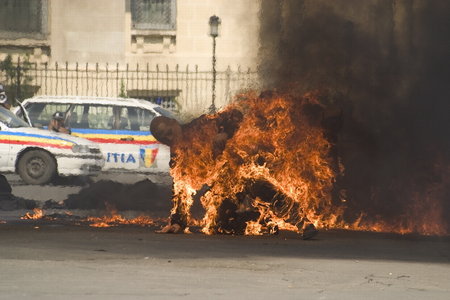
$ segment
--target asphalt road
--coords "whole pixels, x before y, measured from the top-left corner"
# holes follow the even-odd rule
[[[0,219],[0,299],[215,299],[446,299],[450,299],[450,237],[428,237],[337,231],[321,232],[315,240],[303,241],[295,234],[283,232],[275,236],[206,236],[198,233],[176,235],[155,233],[156,227],[148,228],[125,226],[106,228],[93,228],[88,226],[38,220],[19,220],[24,211],[1,211]],[[42,195],[54,199],[56,187],[50,187]],[[23,190],[30,187],[18,186]]]
[[[302,241],[295,234],[283,233],[277,236],[207,236],[200,234],[168,235],[154,233],[154,228],[119,227],[103,229],[80,226],[65,226],[54,224],[43,224],[33,221],[23,221],[0,224],[0,299],[199,299],[450,299],[450,242],[448,238],[403,237],[395,235],[347,232],[322,232],[316,240]]]

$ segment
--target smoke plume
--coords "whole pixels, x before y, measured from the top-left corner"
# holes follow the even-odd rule
[[[428,1],[424,0],[284,0],[278,1],[262,0],[259,60],[259,72],[266,88],[302,93],[313,90],[321,92],[322,102],[327,108],[324,119],[333,121],[324,122],[335,145],[334,153],[345,167],[344,175],[338,177],[335,188],[347,201],[349,220],[362,212],[371,217],[389,221],[403,217],[422,226],[428,222],[438,222],[447,235],[450,231],[450,20],[450,2],[445,0]]]

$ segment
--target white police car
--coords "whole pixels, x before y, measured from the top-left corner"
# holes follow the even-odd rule
[[[0,107],[0,172],[17,172],[24,181],[29,184],[45,184],[51,181],[55,175],[69,176],[70,175],[94,175],[99,173],[104,164],[104,158],[98,145],[85,139],[69,135],[31,127],[21,119],[5,108]]]
[[[128,98],[97,97],[79,96],[38,96],[24,100],[22,104],[28,113],[31,123],[36,127],[46,127],[54,113],[58,111],[62,112],[66,115],[65,125],[71,129],[72,135],[88,139],[98,144],[104,154],[105,165],[101,171],[111,171],[149,173],[169,172],[170,151],[169,147],[160,143],[155,139],[150,131],[150,122],[154,117],[162,115],[171,118],[175,118],[172,113],[155,104],[145,100]],[[15,112],[17,116],[22,117],[22,111],[18,108]]]

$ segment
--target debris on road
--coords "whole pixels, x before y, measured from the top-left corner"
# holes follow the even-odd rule
[[[141,211],[150,210],[155,211],[155,210],[167,212],[170,208],[170,201],[171,193],[169,188],[164,186],[158,185],[147,179],[133,184],[123,184],[108,180],[104,180],[94,183],[87,187],[82,189],[79,193],[69,195],[64,202],[65,208],[72,209],[95,209],[104,210],[113,207],[118,211],[131,210],[136,210]]]

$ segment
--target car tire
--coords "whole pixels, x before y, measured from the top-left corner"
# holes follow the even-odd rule
[[[56,174],[56,163],[54,158],[48,153],[44,151],[38,150],[32,150],[27,152],[20,157],[19,161],[17,166],[18,172],[23,181],[29,184],[38,185],[49,183],[53,179]]]

